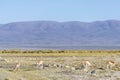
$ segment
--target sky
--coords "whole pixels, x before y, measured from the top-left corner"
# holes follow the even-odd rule
[[[52,21],[58,21],[62,22],[67,21],[76,21],[89,22],[101,20],[120,20],[120,0],[0,0],[0,24],[13,22],[26,21],[39,21],[43,20]]]

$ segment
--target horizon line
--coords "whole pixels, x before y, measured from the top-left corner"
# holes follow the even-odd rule
[[[60,23],[65,22],[83,22],[88,23],[97,22],[110,21],[120,21],[120,20],[116,19],[107,19],[105,20],[98,20],[90,21],[86,21],[74,20],[73,21],[71,20],[64,21],[54,20],[29,20],[17,21],[13,21],[5,23],[0,23],[0,24],[4,24],[15,23],[28,22],[43,22],[41,21],[45,22],[43,21],[48,22],[46,21],[51,22],[56,22]]]

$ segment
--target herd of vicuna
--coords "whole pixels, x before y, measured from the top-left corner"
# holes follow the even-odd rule
[[[44,69],[46,67],[52,67],[50,66],[55,67],[64,68],[62,67],[66,68],[70,68],[74,70],[76,70],[76,69],[72,67],[67,65],[65,66],[64,66],[61,64],[50,64],[52,65],[48,64],[44,64],[43,60],[41,60],[37,62],[36,65],[37,68]],[[87,72],[90,68],[92,65],[90,61],[89,60],[80,61],[82,62],[82,69],[81,67],[82,70]],[[115,66],[115,62],[111,60],[107,61],[106,62],[106,69],[110,70]],[[19,62],[17,63],[16,64],[13,71],[18,71],[16,70],[20,69],[21,63]],[[103,68],[97,68],[100,69],[105,69]]]
[[[65,68],[69,68],[73,70],[76,70],[75,67],[73,67],[66,65],[63,66],[62,64],[45,64],[43,60],[40,60],[36,62],[36,67],[42,69],[44,69],[46,67],[52,67],[50,66],[54,67]],[[82,62],[81,60],[82,67],[78,69],[80,69],[87,72],[90,68],[92,66],[93,66],[89,60],[84,60]],[[107,70],[112,70],[112,68],[116,65],[115,61],[109,60],[107,61],[106,62],[106,68]],[[20,64],[22,63],[18,61],[15,65],[13,69],[13,71],[18,71],[20,68],[22,64]],[[2,58],[1,56],[0,59],[1,60],[8,62],[7,59]],[[95,74],[95,70],[94,69],[91,73],[91,74]],[[105,68],[101,68],[103,67],[99,68],[96,69],[105,69]]]

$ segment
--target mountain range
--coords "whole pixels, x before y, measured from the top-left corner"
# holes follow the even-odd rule
[[[20,22],[16,22],[5,24],[0,24],[0,45],[2,46],[13,45],[24,46],[28,45],[32,46],[36,45],[43,46],[119,46],[120,44],[120,21],[118,20],[107,20],[105,21],[99,21],[89,22],[71,21],[66,22],[48,21],[30,21]]]

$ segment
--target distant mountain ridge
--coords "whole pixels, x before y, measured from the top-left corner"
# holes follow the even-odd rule
[[[64,22],[50,21],[35,21],[21,22],[17,22],[5,24],[1,24],[0,27],[0,44],[5,45],[9,44],[24,45],[32,45],[49,46],[87,46],[85,45],[90,46],[108,46],[110,45],[115,46],[120,45],[120,35],[119,37],[120,31],[120,21],[118,20],[107,20],[105,21],[85,22],[75,21]]]

